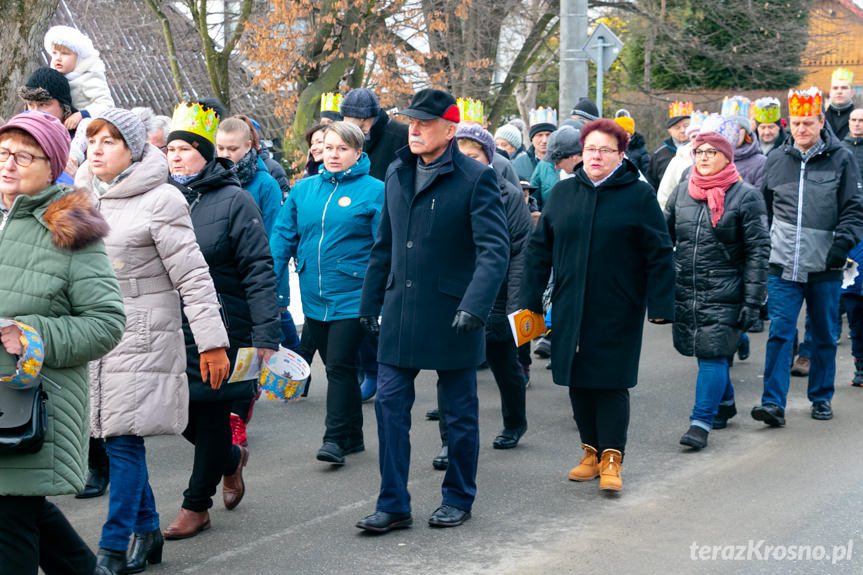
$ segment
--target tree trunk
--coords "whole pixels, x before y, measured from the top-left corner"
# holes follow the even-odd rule
[[[3,16],[0,20],[0,51],[3,55],[4,65],[0,71],[0,94],[1,99],[0,114],[3,119],[7,119],[24,108],[17,95],[17,88],[23,85],[36,67],[42,66],[42,39],[59,4],[59,0],[0,0],[0,12]]]

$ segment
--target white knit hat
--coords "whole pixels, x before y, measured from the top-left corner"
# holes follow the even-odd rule
[[[80,59],[85,59],[89,57],[94,53],[95,49],[91,40],[77,29],[67,26],[53,26],[46,32],[43,43],[45,51],[50,55],[52,53],[54,44],[66,47],[76,53]]]

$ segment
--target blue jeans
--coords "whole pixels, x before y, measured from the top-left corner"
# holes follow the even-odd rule
[[[805,321],[805,330],[803,342],[799,344],[798,353],[800,357],[811,358],[813,346],[811,331],[811,323],[808,310],[807,310]],[[838,344],[841,337],[842,327],[842,319],[839,308],[837,306],[834,329],[834,338]]]
[[[771,321],[766,350],[762,404],[785,407],[789,384],[794,339],[798,318],[802,304],[805,299],[810,320],[810,332],[813,345],[808,383],[808,397],[811,402],[832,400],[834,389],[836,345],[835,334],[835,320],[837,314],[840,282],[823,282],[801,283],[786,280],[771,274],[768,278],[768,302]]]
[[[848,316],[849,326],[849,330],[852,341],[852,356],[856,359],[863,359],[863,296],[851,293],[844,293],[839,297],[843,303]]]
[[[149,483],[144,439],[138,436],[127,435],[106,438],[106,446],[109,457],[111,485],[109,493],[109,502],[108,515],[102,529],[102,536],[98,546],[106,549],[118,551],[126,551],[131,533],[146,533],[159,528],[159,516],[156,510],[154,496]]]
[[[697,425],[709,431],[712,427],[714,414],[715,416],[721,403],[731,404],[734,400],[734,391],[730,378],[727,358],[721,357],[720,358],[698,359],[699,370],[696,383],[694,406],[690,420],[693,425]]]

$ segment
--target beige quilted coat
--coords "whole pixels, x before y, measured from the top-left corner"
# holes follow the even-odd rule
[[[199,351],[228,346],[228,338],[222,321],[215,289],[192,226],[187,201],[175,187],[166,183],[168,168],[166,156],[148,143],[141,162],[130,175],[115,184],[99,198],[94,195],[97,206],[112,228],[104,243],[121,287],[127,319],[125,332],[119,345],[100,360],[91,362],[91,430],[94,437],[126,435],[146,436],[182,433],[187,424],[189,393],[186,376],[186,354],[181,326],[180,295]],[[76,173],[76,185],[93,190],[93,176],[86,161]]]

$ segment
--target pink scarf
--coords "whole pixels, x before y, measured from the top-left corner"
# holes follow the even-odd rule
[[[729,188],[741,179],[734,163],[729,163],[723,170],[710,176],[701,176],[694,165],[692,170],[688,185],[689,195],[696,200],[707,200],[707,204],[711,214],[711,223],[715,228],[724,211],[725,195]]]

